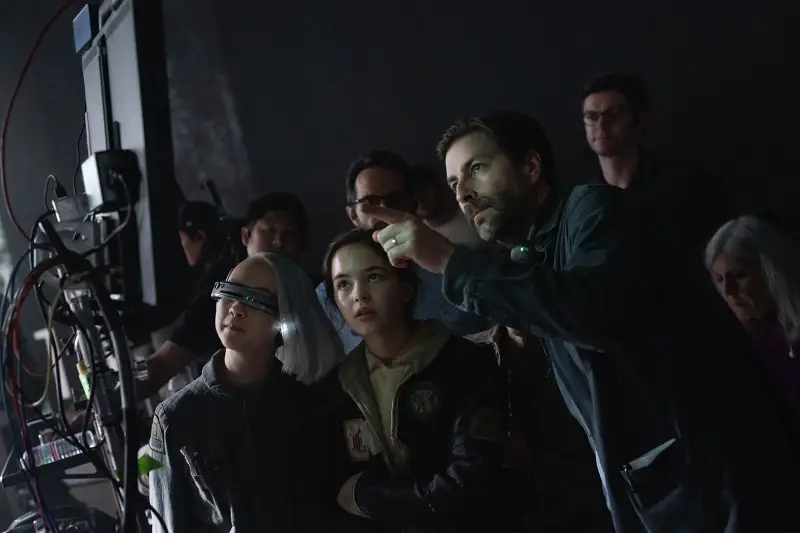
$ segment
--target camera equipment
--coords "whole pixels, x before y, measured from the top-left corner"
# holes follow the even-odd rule
[[[56,184],[52,210],[39,217],[29,237],[29,250],[16,265],[2,301],[2,366],[3,401],[15,430],[14,447],[0,477],[4,487],[26,482],[39,510],[32,522],[53,533],[77,517],[61,516],[48,507],[39,487],[40,480],[52,475],[64,480],[66,469],[91,462],[101,476],[108,478],[114,486],[122,533],[149,532],[145,500],[138,491],[140,437],[134,390],[135,377],[143,372],[128,350],[133,323],[145,323],[148,317],[172,311],[169,306],[184,300],[181,280],[187,269],[175,228],[175,209],[183,197],[174,177],[168,91],[161,2],[157,0],[108,0],[85,6],[73,20],[75,48],[81,59],[86,99],[85,130],[89,157],[81,165],[84,194],[69,196],[57,178],[50,176]],[[44,365],[45,389],[39,401],[28,397],[22,373],[36,375],[19,352],[19,319],[22,302],[34,292],[48,329],[48,359]],[[77,405],[84,405],[82,430],[75,432],[66,418],[60,371],[72,362],[83,386],[71,394]],[[16,291],[16,273],[27,258],[32,270]],[[72,335],[61,343],[54,324],[68,325]],[[53,402],[48,388],[52,382],[56,388],[57,414],[46,414]],[[47,300],[45,292],[56,293]]]
[[[214,300],[224,299],[236,301],[243,303],[255,309],[263,311],[275,317],[279,317],[279,309],[277,297],[269,292],[258,290],[233,282],[217,282],[214,286],[211,296]]]

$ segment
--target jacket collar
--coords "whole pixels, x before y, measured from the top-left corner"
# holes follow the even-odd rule
[[[640,148],[638,161],[631,181],[626,190],[636,190],[641,188],[647,184],[647,182],[652,180],[652,176],[657,173],[659,167],[656,156],[650,151],[644,148]],[[609,185],[600,169],[595,176],[594,183],[599,184]]]
[[[235,387],[225,382],[223,378],[224,372],[224,365],[225,349],[216,352],[206,364],[202,370],[201,378],[203,382],[213,393],[225,396],[234,397],[251,397],[260,395],[269,388],[274,386],[279,383],[285,383],[295,378],[284,373],[281,363],[276,359],[273,362],[274,365],[266,378],[247,387]]]
[[[547,257],[548,252],[551,248],[556,236],[556,231],[564,208],[565,202],[557,192],[553,191],[551,195],[544,201],[537,211],[535,218],[529,229],[528,236],[525,241],[512,247],[509,253],[512,261],[523,263],[533,262],[536,255]]]
[[[564,205],[561,195],[554,191],[543,203],[529,231],[527,240],[532,243],[537,243],[537,241],[551,233],[556,229],[562,213]]]
[[[387,441],[381,424],[380,413],[375,398],[375,392],[371,383],[365,343],[362,341],[343,361],[338,371],[338,377],[343,389],[352,399],[357,406],[385,450],[391,449]],[[450,333],[438,320],[425,320],[401,353],[402,364],[407,368],[404,381],[421,372],[437,359],[443,346],[451,337]],[[403,472],[403,465],[395,464],[388,453],[383,453],[388,466],[392,472]],[[396,426],[391,432],[396,434]],[[392,419],[396,422],[396,416]]]

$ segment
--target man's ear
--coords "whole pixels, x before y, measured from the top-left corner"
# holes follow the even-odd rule
[[[537,151],[533,150],[529,150],[526,154],[524,162],[524,169],[526,174],[529,178],[531,184],[538,182],[542,176],[542,164],[541,157]]]
[[[351,206],[347,206],[346,208],[346,212],[347,216],[354,226],[358,227],[359,226],[358,222],[358,218],[354,208]]]
[[[250,228],[245,227],[240,228],[240,234],[241,242],[243,246],[247,247],[249,240],[251,232]]]

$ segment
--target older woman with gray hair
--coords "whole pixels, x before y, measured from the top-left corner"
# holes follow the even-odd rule
[[[772,225],[754,216],[748,215],[729,221],[718,230],[706,246],[705,263],[718,290],[737,317],[751,334],[772,368],[793,406],[800,410],[800,250],[795,243]]]

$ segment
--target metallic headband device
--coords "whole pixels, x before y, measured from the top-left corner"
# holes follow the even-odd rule
[[[278,300],[276,296],[269,292],[253,289],[244,285],[232,282],[216,282],[211,293],[211,298],[215,300],[224,299],[238,301],[248,306],[258,310],[263,311],[275,317],[279,317],[279,311]]]

